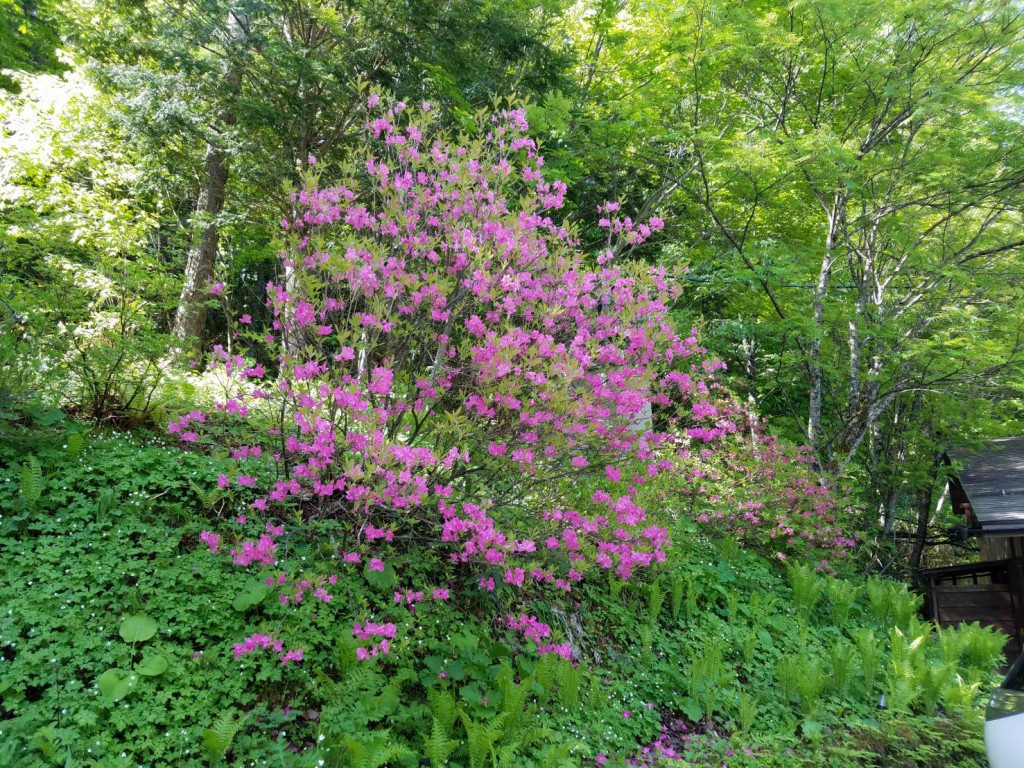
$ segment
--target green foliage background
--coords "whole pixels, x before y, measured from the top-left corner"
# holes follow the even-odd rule
[[[0,765],[415,765],[578,765],[604,755],[617,762],[660,737],[693,765],[983,765],[979,714],[1001,641],[976,628],[934,635],[906,588],[863,575],[877,566],[913,579],[921,566],[974,555],[953,533],[962,522],[948,507],[932,513],[945,479],[941,451],[1021,429],[1024,154],[1020,117],[1022,21],[1017,5],[993,0],[763,3],[679,0],[321,2],[137,0],[129,3],[0,0],[0,603]],[[662,264],[684,290],[671,311],[731,365],[729,385],[750,398],[775,435],[813,443],[831,486],[849,485],[855,508],[845,519],[865,541],[841,580],[771,560],[691,522],[701,499],[668,497],[657,507],[678,545],[673,560],[649,583],[591,583],[570,599],[546,602],[544,620],[585,651],[579,669],[538,657],[489,619],[510,608],[496,598],[425,608],[402,628],[402,644],[388,662],[355,664],[351,617],[389,606],[390,592],[352,569],[335,604],[289,613],[198,543],[200,529],[235,518],[247,500],[214,487],[226,457],[169,449],[159,437],[170,415],[215,400],[223,383],[172,358],[171,328],[190,247],[211,223],[221,232],[213,279],[227,284],[225,296],[210,299],[203,347],[233,344],[241,315],[265,328],[264,284],[278,274],[271,234],[311,153],[328,176],[348,162],[357,104],[368,86],[432,104],[455,131],[498,96],[522,100],[547,158],[547,177],[567,181],[584,248],[599,249],[596,205],[614,198],[637,217],[662,216],[665,232],[622,257]],[[232,658],[242,616],[257,619],[306,649],[308,664],[281,668],[274,659]],[[197,210],[209,148],[224,152],[232,167],[224,208],[213,220]],[[302,526],[286,558],[300,566],[337,557],[337,531],[323,521]],[[427,549],[410,547],[397,560],[405,575],[456,576]],[[132,645],[118,631],[129,615],[153,619],[157,634]],[[838,254],[816,313],[814,294],[826,245]],[[820,430],[807,429],[816,374],[824,396]],[[243,41],[223,34],[229,11],[248,21]],[[843,226],[827,237],[841,198]],[[276,351],[254,348],[272,367]]]

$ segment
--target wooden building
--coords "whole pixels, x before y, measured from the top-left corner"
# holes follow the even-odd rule
[[[1008,635],[1006,650],[1009,664],[1021,654],[1024,637],[1024,436],[990,441],[980,450],[965,456],[956,455],[965,467],[949,479],[950,502],[963,513],[967,533],[979,538],[980,562],[926,570],[923,574],[927,582],[929,607],[932,617],[942,626],[978,621],[983,625],[996,627]]]

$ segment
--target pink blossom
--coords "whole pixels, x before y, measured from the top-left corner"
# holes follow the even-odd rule
[[[200,533],[200,540],[207,544],[212,553],[217,553],[221,539],[221,535],[205,530]]]

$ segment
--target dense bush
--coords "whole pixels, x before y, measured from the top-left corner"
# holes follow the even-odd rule
[[[285,283],[267,286],[275,324],[263,341],[279,340],[285,351],[277,362],[278,378],[219,347],[214,360],[239,382],[236,396],[219,404],[217,413],[188,412],[169,427],[185,443],[229,447],[244,467],[221,483],[261,489],[253,505],[261,513],[289,503],[303,519],[331,519],[347,549],[336,554],[342,562],[368,561],[369,573],[401,590],[405,605],[461,591],[464,581],[488,592],[509,586],[523,603],[545,584],[568,593],[595,566],[628,580],[634,570],[664,561],[669,532],[637,503],[639,487],[675,466],[671,453],[660,449],[681,433],[702,444],[733,430],[704,382],[720,365],[706,358],[695,337],[677,337],[667,316],[668,286],[658,272],[638,265],[614,266],[611,245],[592,270],[575,250],[572,233],[543,213],[561,204],[564,187],[547,183],[521,111],[503,110],[479,127],[480,137],[460,147],[433,130],[428,104],[416,111],[368,98],[367,144],[342,185],[318,189],[315,176],[296,198],[296,214],[283,222]],[[458,564],[459,585],[414,582],[391,563],[401,540],[433,538],[440,554]],[[273,566],[283,528],[269,525],[259,538],[235,545],[235,563]],[[636,223],[608,204],[603,207],[609,239],[640,243],[660,222]],[[550,639],[550,628],[516,609],[504,619],[544,648],[572,657],[570,646]],[[254,455],[275,457],[272,475],[253,475],[243,464]],[[393,638],[378,637],[370,650],[387,652]],[[215,551],[222,534],[213,530],[205,536]],[[252,430],[270,418],[269,438]]]

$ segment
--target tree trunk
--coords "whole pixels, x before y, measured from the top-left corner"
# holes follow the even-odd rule
[[[926,543],[928,527],[931,520],[933,493],[942,454],[937,454],[934,458],[924,483],[918,490],[916,504],[917,520],[913,547],[909,559],[909,564],[912,570],[916,571],[920,569],[922,558]]]
[[[223,210],[226,197],[229,172],[229,156],[222,143],[215,137],[207,146],[202,186],[197,201],[196,214],[206,220],[202,230],[196,233],[187,257],[183,284],[172,330],[173,337],[179,342],[179,350],[184,351],[201,341],[206,323],[206,301],[208,297],[208,285],[214,274],[219,243],[219,232],[217,220]],[[226,22],[226,48],[225,81],[229,88],[227,103],[220,116],[220,127],[234,126],[236,119],[231,106],[241,85],[242,72],[238,57],[230,50],[231,46],[246,37],[246,17],[233,9],[229,9]]]
[[[809,404],[807,428],[808,443],[812,446],[819,461],[823,461],[825,457],[820,444],[823,397],[823,376],[821,360],[821,342],[825,332],[824,315],[824,303],[828,294],[835,257],[835,251],[844,201],[837,193],[832,209],[828,210],[829,226],[822,262],[814,292],[812,305],[813,323],[813,336],[810,342],[808,366],[809,378]]]
[[[182,290],[173,327],[173,335],[184,347],[190,343],[201,340],[206,321],[206,309],[205,302],[208,297],[208,284],[213,277],[219,241],[219,233],[216,220],[224,208],[228,176],[228,159],[224,151],[211,144],[207,149],[203,186],[198,199],[197,212],[211,218],[188,253]]]
[[[284,309],[284,327],[281,337],[283,353],[297,362],[309,339],[305,329],[295,322],[293,302],[289,302]],[[301,174],[309,170],[308,158],[311,153],[313,140],[313,127],[308,122],[298,136],[295,146],[297,175],[294,182],[300,190],[305,182]],[[291,296],[295,297],[300,295],[299,271],[290,259],[284,261],[284,280],[286,292]],[[291,204],[290,213],[293,220],[299,218],[302,208],[296,204]],[[365,348],[360,349],[360,367],[365,363]],[[298,260],[298,255],[291,257]]]
[[[820,460],[822,459],[819,442],[821,425],[823,384],[821,361],[821,337],[824,332],[824,299],[827,293],[831,269],[831,253],[828,253],[823,261],[815,291],[813,302],[814,335],[809,346],[809,405],[807,434],[808,442],[814,449]]]

